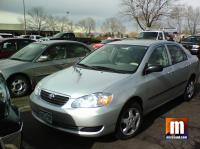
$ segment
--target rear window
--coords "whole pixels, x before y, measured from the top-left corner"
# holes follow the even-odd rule
[[[188,42],[200,42],[200,37],[194,36],[190,36],[190,37],[183,39],[183,41]]]
[[[153,40],[157,39],[158,33],[159,32],[141,32],[138,37],[140,39],[153,39]]]
[[[15,36],[11,35],[0,35],[2,38],[13,38]]]

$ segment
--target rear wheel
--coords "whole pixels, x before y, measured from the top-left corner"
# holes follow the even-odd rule
[[[185,89],[184,96],[184,100],[189,101],[191,98],[192,100],[193,95],[194,97],[195,91],[195,79],[190,79],[188,82],[188,83]]]
[[[15,76],[9,79],[8,83],[8,87],[11,95],[11,97],[19,97],[27,95],[30,90],[30,85],[29,81],[26,77],[18,75],[16,76]]]
[[[142,111],[140,105],[138,103],[134,102],[135,103],[130,103],[130,104],[125,106],[122,111],[118,120],[116,133],[116,137],[119,139],[128,139],[136,135],[141,125],[142,121]]]

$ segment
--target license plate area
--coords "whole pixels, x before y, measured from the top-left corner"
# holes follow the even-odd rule
[[[53,123],[52,114],[52,113],[42,110],[40,110],[39,113],[39,117],[44,121],[50,124],[52,124]]]

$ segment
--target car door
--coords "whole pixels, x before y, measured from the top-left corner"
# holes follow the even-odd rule
[[[71,43],[69,44],[70,43],[66,44],[67,54],[67,63],[63,63],[63,67],[65,68],[70,66],[77,62],[82,58],[84,57],[91,52],[89,48],[81,44],[77,43]]]
[[[2,42],[0,49],[0,58],[7,58],[14,54],[17,50],[17,44],[16,40],[12,40],[14,39],[10,40],[7,40]]]
[[[33,79],[37,82],[46,76],[63,69],[63,63],[66,63],[66,47],[63,45],[61,44],[57,45],[59,44],[51,46],[44,51],[41,55],[34,63],[32,68],[31,69]]]
[[[159,72],[155,72],[148,74],[144,75],[144,85],[141,87],[144,89],[145,93],[147,96],[147,108],[150,109],[155,108],[160,105],[163,104],[168,101],[170,97],[170,93],[169,92],[172,86],[171,83],[172,75],[171,77],[172,68],[168,53],[164,45],[160,45],[156,47],[155,47],[148,61],[147,62],[146,66],[159,65],[163,67],[163,71]]]
[[[190,64],[188,60],[187,55],[181,47],[175,44],[168,44],[167,47],[170,54],[171,59],[173,67],[173,74],[172,72],[173,78],[173,82],[172,80],[173,88],[173,92],[176,94],[180,94],[184,92],[188,77],[189,76],[190,68],[189,69]]]

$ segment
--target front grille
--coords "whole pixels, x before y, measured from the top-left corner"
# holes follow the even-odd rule
[[[58,105],[64,105],[69,99],[69,97],[59,95],[52,93],[42,90],[40,94],[41,98],[42,99],[50,103]]]

